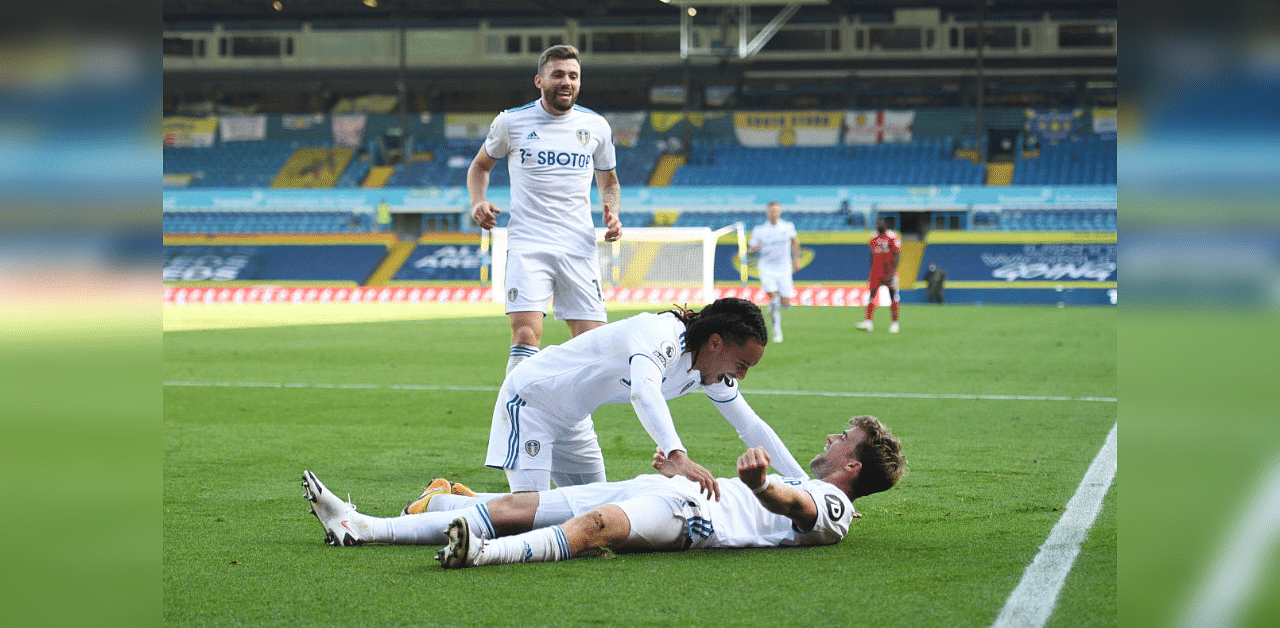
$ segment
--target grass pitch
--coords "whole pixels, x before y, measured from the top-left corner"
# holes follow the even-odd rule
[[[167,331],[164,350],[163,604],[165,625],[668,626],[798,625],[989,626],[1055,524],[1116,419],[1116,309],[1094,308],[903,306],[901,334],[887,334],[888,308],[878,310],[876,332],[854,330],[860,308],[794,308],[784,313],[786,343],[773,343],[742,385],[747,399],[805,462],[854,414],[878,415],[903,440],[910,471],[897,488],[856,502],[863,515],[840,545],[805,549],[721,550],[626,555],[446,572],[432,560],[436,548],[397,546],[329,547],[301,492],[300,473],[308,468],[368,514],[392,516],[435,475],[463,481],[476,490],[505,490],[503,474],[482,467],[491,410],[506,361],[508,327],[502,315]],[[1049,626],[1114,626],[1116,622],[1116,482],[1062,590]],[[670,402],[678,429],[693,458],[720,476],[731,476],[743,444],[702,394],[696,393]],[[628,406],[610,406],[594,414],[611,480],[647,472],[653,445]],[[194,327],[220,327],[219,314],[234,322],[235,306],[166,307],[166,330],[179,329],[188,313],[207,319]],[[564,324],[548,320],[544,345],[568,339]],[[638,311],[616,309],[613,320]]]

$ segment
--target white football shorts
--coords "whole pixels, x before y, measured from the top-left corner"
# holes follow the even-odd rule
[[[759,268],[760,281],[765,292],[770,293],[777,292],[780,296],[791,299],[794,295],[792,274],[790,268],[780,269],[772,269],[765,267]]]
[[[554,316],[556,320],[579,320],[607,322],[607,315],[603,300],[599,260],[594,256],[582,257],[544,251],[526,252],[508,251],[505,270],[506,302],[506,313],[535,311],[546,312],[549,302],[554,296]]]
[[[689,526],[696,522],[700,531],[704,530],[696,483],[670,479],[658,474],[645,474],[628,481],[595,483],[564,488],[551,494],[565,501],[571,514],[575,516],[583,514],[593,508],[608,504],[617,505],[627,516],[632,527],[627,543],[633,549],[675,550],[688,548],[693,541]]]
[[[591,416],[566,419],[528,405],[524,399],[503,389],[495,405],[485,465],[494,469],[547,471],[566,474],[596,474],[604,478],[605,465]],[[550,488],[548,479],[548,486],[512,488],[512,490],[546,490]]]

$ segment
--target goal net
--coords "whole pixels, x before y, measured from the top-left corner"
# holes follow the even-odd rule
[[[663,227],[624,228],[622,240],[611,243],[604,241],[604,228],[596,229],[598,253],[601,271],[601,290],[606,301],[628,301],[709,303],[714,300],[714,270],[716,243],[721,236],[736,232],[739,255],[745,254],[746,245],[743,223],[735,223],[720,229]],[[504,283],[508,234],[506,228],[491,229],[491,263],[492,293],[495,303],[505,299],[506,289]],[[485,249],[485,238],[482,234],[481,250]]]

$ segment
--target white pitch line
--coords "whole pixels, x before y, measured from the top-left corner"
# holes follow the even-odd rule
[[[1215,553],[1217,557],[1198,590],[1193,596],[1178,625],[1185,628],[1194,628],[1206,626],[1235,626],[1240,624],[1240,616],[1246,611],[1249,602],[1260,595],[1258,589],[1269,567],[1267,562],[1280,544],[1280,459],[1276,459],[1269,470],[1264,472],[1256,494],[1252,496],[1223,544]]]
[[[1040,628],[1046,623],[1054,608],[1061,589],[1079,553],[1081,546],[1100,511],[1103,500],[1115,476],[1117,467],[1117,423],[1109,433],[1102,448],[1089,467],[1076,492],[1068,503],[1062,516],[1052,530],[993,624],[992,628]]]
[[[1074,401],[1115,403],[1118,399],[1114,397],[1081,397],[1059,396],[1004,395],[905,393],[806,391],[753,390],[742,389],[744,393],[755,395],[777,395],[839,397],[936,399],[1038,401]],[[370,389],[434,391],[498,391],[499,387],[485,386],[455,386],[399,384],[349,384],[313,383],[221,382],[165,381],[163,386],[188,387],[305,388],[338,389]]]
[[[852,392],[781,391],[775,390],[753,390],[743,389],[743,393],[757,394],[844,397],[905,398],[936,399],[989,400],[1067,401],[1112,402],[1116,402],[1118,398],[1110,397],[1035,396],[1025,395],[1004,395],[904,393]]]
[[[324,383],[296,383],[238,382],[216,381],[212,382],[192,381],[164,381],[163,386],[186,387],[239,387],[252,388],[347,389],[388,390],[454,391],[480,391],[497,392],[500,388],[491,386],[453,386],[431,385],[397,384],[346,384]]]

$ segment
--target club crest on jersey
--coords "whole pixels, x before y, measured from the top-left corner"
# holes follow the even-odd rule
[[[518,296],[518,288],[512,288],[508,291],[507,296],[508,300],[514,303]]]
[[[539,441],[533,440],[528,440],[524,445],[526,452],[532,457],[536,457],[540,450],[540,445]]]
[[[840,520],[844,513],[844,505],[835,495],[825,495],[824,497],[830,520],[835,521]]]
[[[659,348],[652,353],[662,365],[664,367],[668,366],[675,359],[677,352],[674,343],[666,341],[661,344]]]
[[[578,129],[576,133],[578,141],[583,145],[587,145],[591,138],[591,135],[589,131],[585,129]]]

